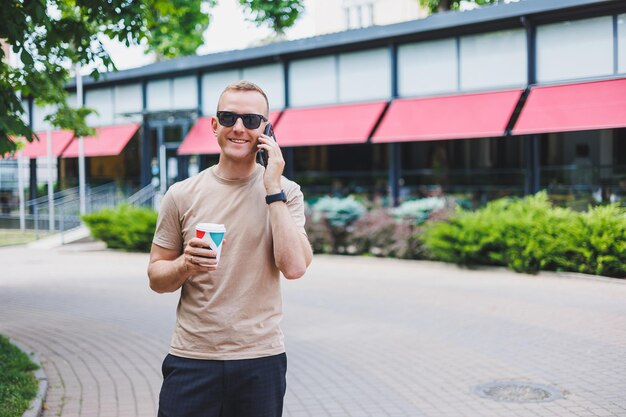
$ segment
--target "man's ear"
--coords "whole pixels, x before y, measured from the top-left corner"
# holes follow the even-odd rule
[[[211,123],[213,132],[215,135],[218,125],[218,121],[215,116],[212,116],[211,119]]]

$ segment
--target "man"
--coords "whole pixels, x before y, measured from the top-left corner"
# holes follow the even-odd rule
[[[312,251],[304,230],[304,213],[303,196],[298,185],[282,176],[285,163],[278,143],[262,133],[268,121],[269,106],[266,94],[253,83],[242,81],[227,86],[219,98],[216,116],[210,120],[221,150],[218,163],[195,176],[172,186],[162,200],[148,268],[151,289],[160,293],[181,290],[176,323],[169,353],[162,364],[164,380],[160,396],[159,417],[268,417],[281,416],[286,385],[286,355],[279,323],[282,317],[279,271],[288,279],[301,278],[312,259]],[[219,263],[206,242],[195,237],[195,224],[204,222],[225,224],[226,232]],[[256,152],[262,149],[268,153],[267,168],[256,163]]]

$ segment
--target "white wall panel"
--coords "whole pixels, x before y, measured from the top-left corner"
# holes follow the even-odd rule
[[[34,104],[33,109],[33,131],[40,132],[46,130],[51,127],[49,123],[43,120],[47,115],[56,110],[56,106],[48,106],[40,107]]]
[[[194,76],[188,76],[184,77],[180,77],[173,79],[173,109],[181,110],[194,109],[198,108],[197,82],[197,78]]]
[[[470,90],[494,88],[512,86],[521,86],[527,83],[527,68],[526,35],[524,29],[517,29],[460,37],[460,86],[461,90]]]
[[[607,75],[613,73],[613,25],[611,15],[602,17],[575,21],[569,21],[537,27],[537,81],[542,82]]]
[[[172,88],[170,78],[165,80],[151,81],[147,83],[147,108],[149,111],[170,110],[173,104],[172,97]]]
[[[341,54],[339,56],[339,102],[345,102],[364,101],[368,100],[389,99],[391,96],[391,62],[389,49],[384,48]]]
[[[334,104],[338,102],[337,69],[336,60],[335,56],[325,56],[294,61],[290,63],[289,78],[290,105],[295,107],[328,104]]]
[[[284,88],[284,77],[283,66],[279,63],[266,65],[245,68],[243,69],[242,78],[258,85],[263,89],[268,97],[271,110],[278,110],[285,107],[285,102],[284,97],[285,93]]]
[[[101,88],[94,90],[90,90],[85,93],[85,106],[94,109],[97,113],[92,114],[87,117],[87,123],[91,126],[98,126],[109,125],[113,123],[114,108],[113,107],[113,88]]]
[[[626,14],[622,14],[617,17],[617,72],[626,73]]]
[[[29,118],[29,101],[27,100],[22,99],[21,102],[22,106],[24,113],[23,111],[21,118],[22,120],[25,124],[29,124],[30,123]]]
[[[454,38],[400,45],[398,49],[398,92],[400,96],[407,97],[458,91],[457,46]]]
[[[114,92],[114,107],[116,120],[129,120],[122,115],[125,113],[140,113],[142,110],[142,89],[141,84],[132,84],[128,85],[116,86]]]
[[[240,79],[240,70],[229,70],[227,71],[223,71],[204,74],[202,78],[202,110],[204,116],[210,116],[215,115],[219,98],[219,97],[226,86]]]

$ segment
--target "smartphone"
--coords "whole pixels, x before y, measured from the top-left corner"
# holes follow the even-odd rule
[[[257,152],[257,162],[264,166],[265,167],[267,167],[268,159],[267,151],[263,149],[262,149]],[[273,128],[271,123],[268,122],[264,130],[263,134],[270,137],[275,140],[276,140],[274,134]]]

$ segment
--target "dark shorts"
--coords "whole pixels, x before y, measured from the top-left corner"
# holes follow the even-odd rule
[[[160,395],[158,417],[282,417],[283,401],[286,389],[286,376],[287,362],[286,353],[273,356],[253,359],[219,361],[182,358],[168,354],[163,363],[162,370],[164,379]]]

